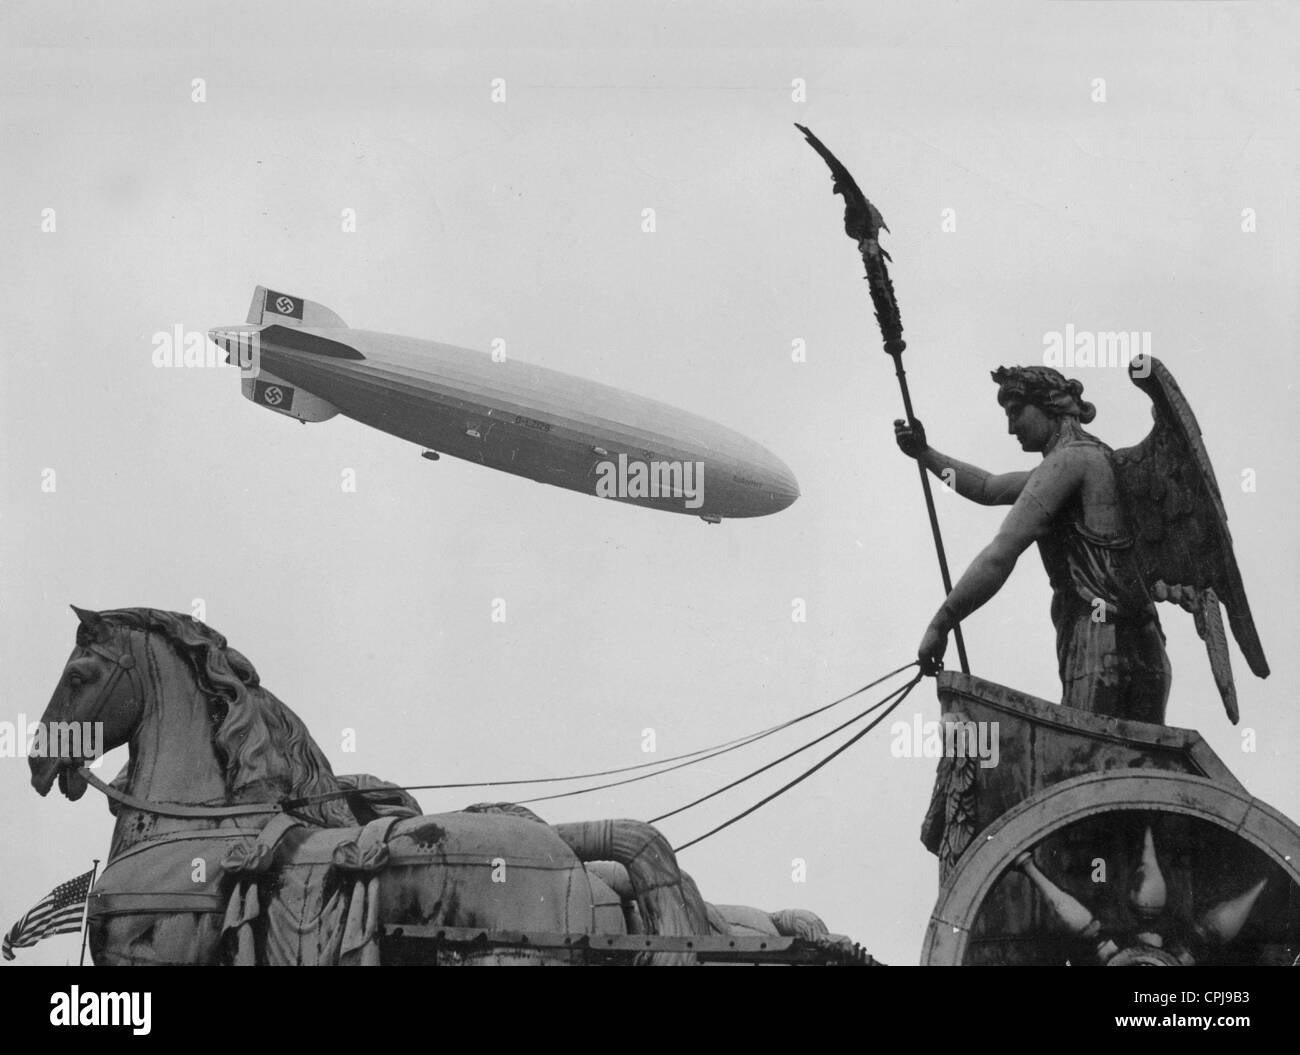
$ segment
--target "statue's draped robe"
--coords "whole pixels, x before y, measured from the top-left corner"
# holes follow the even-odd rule
[[[1170,683],[1170,671],[1155,605],[1143,584],[1132,542],[1127,532],[1101,533],[1086,527],[1083,489],[1077,490],[1058,511],[1049,533],[1038,541],[1039,550],[1053,590],[1051,615],[1057,634],[1057,649],[1063,704],[1098,714],[1163,724]],[[1110,449],[1094,437],[1082,433],[1053,453],[1054,457],[1083,460],[1095,486],[1115,494],[1114,474],[1109,461]]]

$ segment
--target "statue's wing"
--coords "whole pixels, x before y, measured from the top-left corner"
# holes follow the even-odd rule
[[[1129,368],[1131,380],[1151,398],[1154,428],[1139,445],[1113,452],[1112,461],[1147,587],[1156,599],[1173,601],[1193,613],[1199,634],[1205,641],[1214,677],[1231,721],[1237,723],[1238,709],[1219,604],[1226,608],[1232,632],[1252,672],[1262,678],[1270,674],[1234,555],[1221,494],[1195,418],[1171,373],[1153,356],[1135,356]]]

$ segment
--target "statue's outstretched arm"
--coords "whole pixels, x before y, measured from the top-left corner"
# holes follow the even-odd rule
[[[929,446],[926,440],[924,428],[919,421],[912,427],[901,420],[896,420],[894,424],[896,440],[901,450],[910,457],[919,459],[924,466],[945,484],[963,497],[982,505],[1010,505],[1014,503],[1030,477],[1029,471],[1000,474],[993,474],[979,467],[951,457]]]
[[[1083,483],[1086,464],[1067,449],[1049,456],[1020,488],[1018,496],[995,538],[974,559],[930,623],[918,652],[923,669],[931,670],[943,656],[947,635],[953,627],[993,597],[1007,580],[1021,553],[1034,542],[1048,534],[1058,512]]]
[[[1029,479],[1030,471],[996,474],[946,455],[929,447],[922,461],[926,468],[963,497],[982,505],[1011,505],[1016,501]]]

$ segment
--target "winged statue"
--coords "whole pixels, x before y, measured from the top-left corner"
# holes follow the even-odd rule
[[[895,421],[896,440],[904,453],[918,461],[947,596],[926,630],[916,655],[924,674],[940,669],[949,633],[956,637],[963,671],[968,668],[960,636],[961,622],[1001,589],[1022,551],[1036,543],[1051,581],[1063,704],[1096,713],[1163,724],[1171,674],[1154,602],[1174,602],[1190,612],[1208,651],[1212,672],[1231,722],[1240,718],[1220,604],[1252,671],[1262,678],[1269,673],[1235,560],[1222,500],[1196,420],[1170,372],[1152,356],[1136,356],[1130,363],[1130,377],[1152,400],[1155,426],[1138,446],[1116,451],[1082,429],[1097,413],[1082,397],[1083,385],[1046,366],[1000,368],[992,374],[1012,432],[1025,450],[1044,454],[1043,464],[1033,472],[993,474],[933,449],[913,413],[901,361],[903,327],[879,233],[889,228],[844,165],[806,126],[795,125],[830,169],[834,193],[844,198],[844,232],[858,243],[885,349],[895,359],[907,419]],[[955,587],[950,583],[926,471],[937,475],[961,496],[981,504],[1013,506],[995,540],[979,554]]]

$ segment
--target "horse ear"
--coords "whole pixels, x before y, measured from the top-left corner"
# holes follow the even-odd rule
[[[102,618],[98,612],[93,611],[80,608],[74,605],[70,605],[82,625],[93,633],[98,629],[102,622]]]

